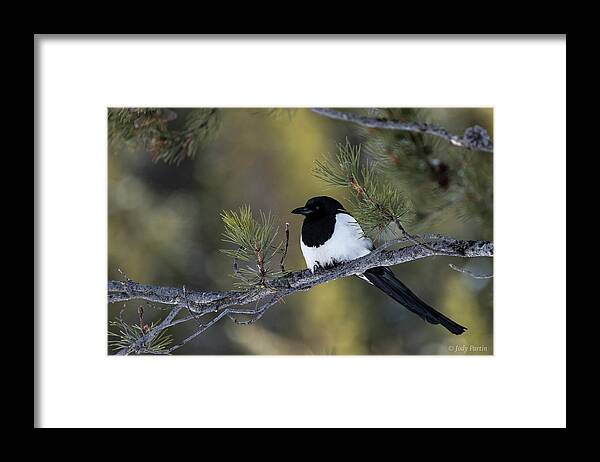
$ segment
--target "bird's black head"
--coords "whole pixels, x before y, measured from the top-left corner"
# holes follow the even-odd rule
[[[344,211],[343,205],[331,197],[325,196],[312,197],[307,201],[305,206],[294,209],[291,213],[303,215],[308,218],[314,218],[326,216],[335,216],[335,214]]]

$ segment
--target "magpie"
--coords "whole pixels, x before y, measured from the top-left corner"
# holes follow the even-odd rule
[[[308,200],[305,206],[294,209],[291,213],[303,215],[304,219],[302,227],[300,243],[302,252],[308,268],[313,272],[319,268],[326,268],[367,255],[375,249],[373,242],[367,237],[354,217],[336,200],[327,196],[318,196]],[[431,324],[440,324],[453,334],[461,335],[466,329],[433,308],[417,297],[409,288],[396,278],[393,272],[387,267],[382,266],[369,269],[362,273],[357,275],[382,291],[409,310]]]

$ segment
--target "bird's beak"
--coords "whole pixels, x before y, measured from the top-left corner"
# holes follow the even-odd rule
[[[313,212],[313,210],[307,207],[300,207],[291,211],[291,213],[296,214],[307,215]]]

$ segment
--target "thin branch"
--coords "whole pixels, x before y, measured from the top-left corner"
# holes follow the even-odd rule
[[[368,269],[380,266],[391,266],[434,256],[450,256],[468,258],[493,256],[493,242],[489,241],[459,240],[449,237],[437,235],[418,236],[418,238],[432,240],[427,247],[419,244],[388,251],[380,248],[361,258],[326,269],[322,269],[312,272],[308,269],[289,273],[269,281],[263,286],[243,291],[208,292],[200,291],[186,291],[176,288],[139,284],[130,280],[126,284],[121,281],[108,281],[108,302],[112,303],[139,299],[175,306],[163,321],[129,347],[118,352],[121,355],[139,351],[141,345],[146,344],[160,332],[169,327],[211,313],[220,313],[208,323],[203,325],[182,343],[185,344],[213,325],[224,316],[231,314],[263,315],[266,310],[290,294],[301,291],[306,291],[320,284],[361,273]],[[264,305],[254,310],[231,309],[235,306],[240,307],[249,303],[259,302],[269,299]],[[174,320],[182,308],[189,308],[190,315],[182,320]],[[384,247],[404,241],[398,240]]]
[[[451,263],[450,262],[449,267],[454,270],[465,274],[475,279],[488,279],[493,278],[493,274],[478,274],[466,269],[467,268],[461,268]]]
[[[155,337],[161,332],[165,330],[171,323],[183,307],[183,305],[179,305],[174,307],[164,320],[146,334],[138,339],[134,344],[129,346],[128,348],[124,348],[117,353],[117,355],[126,355],[132,352],[137,353],[143,345],[147,344]],[[132,283],[136,286],[138,284]]]
[[[241,278],[243,278],[243,277],[239,269],[238,262],[238,257],[236,256],[234,256],[232,265],[233,271],[235,275]],[[243,247],[241,245],[238,250],[242,250]]]
[[[285,242],[283,254],[280,261],[281,272],[285,274],[285,270],[284,263],[287,256],[289,240],[289,223],[285,222]]]
[[[435,250],[432,248],[427,244],[418,240],[417,239],[417,238],[406,231],[400,220],[396,219],[394,222],[400,230],[403,237],[417,245],[418,245],[422,246],[428,250],[433,251]],[[443,253],[447,255],[449,254],[445,253]]]
[[[357,124],[365,127],[372,128],[399,130],[419,133],[423,133],[442,138],[454,145],[468,149],[489,152],[493,152],[493,143],[486,130],[480,126],[476,126],[467,128],[462,136],[454,135],[450,134],[447,130],[434,124],[422,122],[405,121],[389,119],[367,117],[351,113],[338,111],[326,108],[311,108],[311,112],[333,119],[345,121]]]
[[[274,305],[280,301],[287,295],[286,290],[282,292],[277,294],[271,298],[268,302],[253,309],[246,310],[242,309],[228,309],[228,317],[235,323],[241,325],[247,325],[252,324],[261,319],[264,314],[270,307]],[[234,316],[234,314],[238,314],[254,316],[249,319],[244,321],[241,321]]]
[[[216,316],[210,321],[206,324],[201,325],[195,332],[186,338],[180,343],[168,349],[164,354],[170,354],[174,351],[180,348],[190,341],[218,322],[223,317],[228,314],[228,309],[225,309]]]

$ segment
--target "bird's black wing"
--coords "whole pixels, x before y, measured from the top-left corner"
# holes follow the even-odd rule
[[[412,312],[418,315],[427,322],[434,324],[440,324],[452,333],[458,335],[462,334],[467,329],[458,324],[445,316],[418,298],[412,291],[396,278],[393,272],[388,267],[377,267],[365,271],[363,275],[375,286]]]

